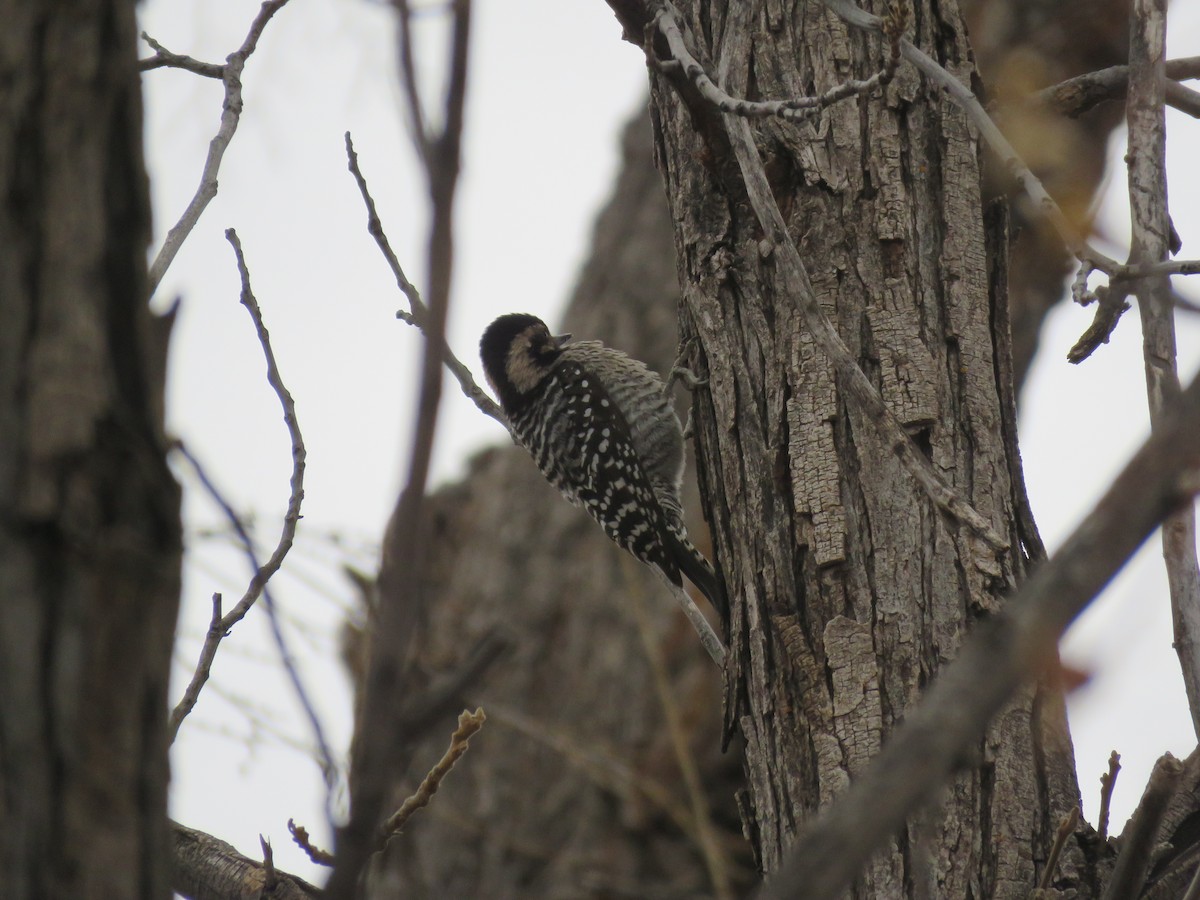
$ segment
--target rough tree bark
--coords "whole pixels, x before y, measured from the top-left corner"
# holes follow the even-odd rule
[[[858,771],[944,662],[953,657],[971,622],[994,612],[1026,568],[1024,549],[1037,541],[1017,525],[1023,487],[1013,445],[1005,286],[1004,228],[985,229],[980,150],[960,111],[908,67],[887,88],[831,107],[805,124],[759,121],[754,130],[773,193],[809,271],[822,306],[882,396],[935,466],[1010,543],[998,559],[939,514],[860,411],[842,395],[828,360],[805,328],[797,300],[780,282],[772,248],[755,217],[720,114],[702,106],[673,69],[653,77],[656,151],[672,211],[688,329],[700,338],[695,362],[710,388],[698,395],[700,471],[719,555],[734,602],[727,704],[745,739],[749,789],[742,813],[764,870],[777,868],[800,820],[831,797]],[[913,822],[877,859],[856,888],[859,896],[1025,897],[1035,885],[1057,824],[1079,801],[1061,700],[1053,691],[1030,691],[992,724],[970,772],[954,781],[937,813]],[[812,95],[879,69],[885,50],[816,3],[743,6],[710,0],[679,5],[698,55],[732,94],[758,100]],[[966,82],[974,76],[965,30],[956,7],[917,2],[913,40]],[[641,43],[647,19],[639,3],[614,3],[630,37]],[[1067,886],[1083,878],[1078,855],[1069,852],[1056,882]]]
[[[181,539],[178,488],[166,465],[162,426],[163,346],[154,346],[147,296],[148,187],[143,164],[141,94],[136,64],[134,3],[124,0],[68,4],[0,0],[0,300],[0,723],[0,877],[5,897],[166,897],[170,889],[170,833],[167,826],[167,681],[180,584]]]

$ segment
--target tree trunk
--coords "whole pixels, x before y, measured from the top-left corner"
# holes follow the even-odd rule
[[[165,463],[161,405],[164,347],[153,348],[145,277],[150,208],[141,148],[142,118],[132,1],[61,4],[40,0],[0,0],[0,283],[0,634],[0,870],[6,897],[168,897],[171,841],[167,823],[167,681],[180,583],[181,539],[178,489]]]
[[[657,154],[671,207],[687,325],[702,346],[693,361],[710,386],[698,394],[698,444],[707,510],[734,608],[727,692],[728,714],[745,736],[748,791],[744,822],[767,873],[778,867],[800,821],[831,798],[864,765],[943,663],[954,656],[970,623],[997,610],[1027,566],[1022,549],[1037,540],[1017,527],[1022,487],[1014,447],[1006,320],[1004,228],[984,229],[980,149],[961,112],[908,66],[886,88],[832,106],[802,124],[757,120],[754,132],[771,186],[826,312],[876,388],[938,470],[1011,544],[996,560],[964,530],[948,525],[862,413],[841,393],[830,362],[804,326],[797,298],[782,287],[771,248],[753,213],[720,116],[680,89],[676,71],[655,76],[652,98]],[[911,823],[861,878],[857,896],[1025,897],[1036,884],[1056,826],[1079,801],[1060,696],[1050,691],[1029,691],[992,724],[971,768],[951,785],[938,812]],[[731,94],[754,100],[817,95],[850,78],[864,79],[881,66],[886,48],[845,25],[820,4],[741,6],[714,1],[678,4],[700,57]],[[917,2],[913,39],[967,84],[973,77],[965,31],[955,7]],[[643,25],[620,3],[628,35],[641,35]],[[1061,881],[1078,878],[1068,857]]]

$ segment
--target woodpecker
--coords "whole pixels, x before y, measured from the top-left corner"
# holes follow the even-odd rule
[[[684,461],[683,434],[660,377],[640,362],[597,341],[568,342],[572,335],[553,336],[540,318],[526,314],[508,314],[494,320],[481,337],[480,352],[486,377],[497,395],[515,437],[531,454],[542,473],[571,503],[585,509],[613,541],[645,563],[655,566],[676,586],[682,587],[681,573],[700,590],[727,624],[728,612],[724,590],[711,565],[687,538],[680,495]]]

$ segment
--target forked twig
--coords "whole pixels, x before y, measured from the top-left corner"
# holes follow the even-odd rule
[[[144,38],[156,52],[156,56],[139,64],[143,70],[161,67],[177,67],[208,77],[220,78],[224,86],[224,97],[219,128],[211,141],[198,188],[176,224],[169,230],[166,239],[149,268],[149,293],[152,297],[166,271],[205,210],[218,191],[218,174],[223,157],[238,127],[243,107],[241,76],[248,58],[252,55],[268,22],[289,0],[266,0],[261,6],[242,45],[228,56],[224,65],[208,64],[167,51],[156,41],[143,34]]]

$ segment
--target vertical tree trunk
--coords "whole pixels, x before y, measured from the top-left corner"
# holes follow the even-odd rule
[[[964,531],[948,526],[867,420],[842,396],[828,359],[803,327],[797,300],[783,289],[726,139],[722,116],[688,99],[671,72],[653,78],[657,152],[674,220],[686,319],[704,347],[696,362],[710,385],[700,396],[698,453],[718,553],[734,603],[729,678],[730,715],[745,736],[749,790],[743,813],[766,871],[776,869],[801,819],[831,798],[867,761],[944,662],[953,657],[972,621],[993,613],[1023,572],[1030,536],[1016,528],[1021,473],[1005,442],[1013,411],[1007,406],[1003,229],[984,230],[979,147],[961,112],[910,68],[901,68],[891,86],[831,107],[802,124],[760,120],[754,129],[771,185],[825,309],[867,375],[934,465],[1010,542],[1012,549],[996,561]],[[1027,693],[991,726],[970,772],[954,782],[939,812],[909,826],[861,879],[859,896],[1025,897],[1034,886],[1056,825],[1079,800],[1061,702],[1052,692]],[[819,3],[742,5],[701,0],[678,4],[700,55],[730,93],[753,100],[810,96],[879,69],[887,49],[841,22]],[[915,2],[913,39],[964,81],[971,81],[970,48],[955,6]],[[642,26],[625,15],[627,35]]]
[[[145,274],[149,219],[147,183],[141,154],[142,112],[136,62],[134,4],[125,0],[63,4],[40,0],[0,0],[0,311],[0,734],[0,877],[5,897],[166,897],[169,893],[170,838],[165,814],[167,786],[166,689],[179,590],[181,542],[178,489],[164,462],[161,348],[152,351]]]

